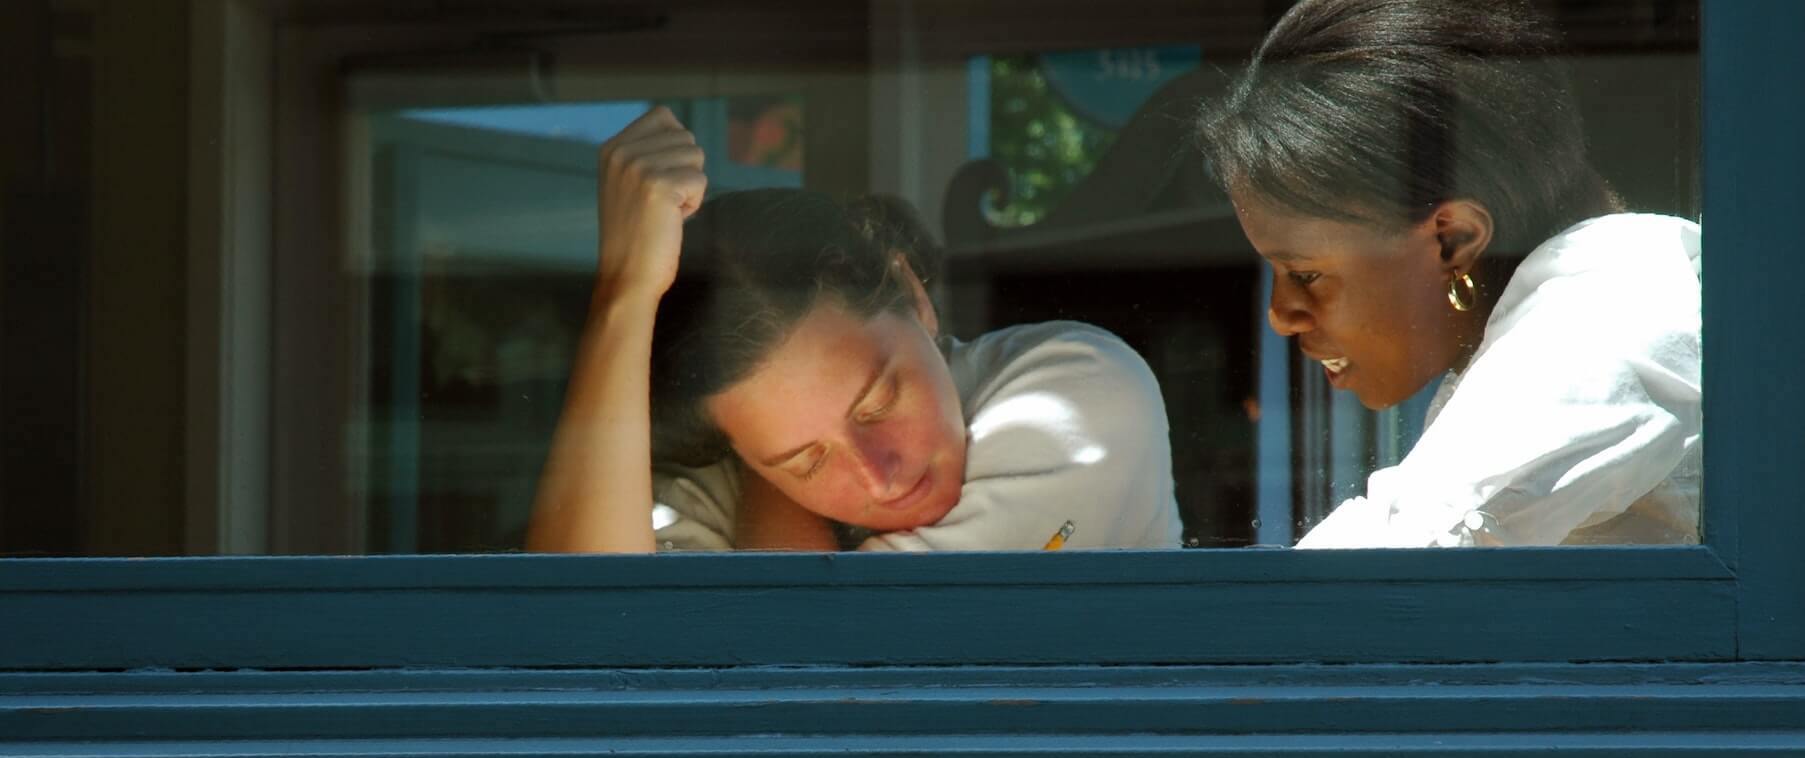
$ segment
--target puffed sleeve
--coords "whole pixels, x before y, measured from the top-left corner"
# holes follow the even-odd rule
[[[655,466],[653,478],[654,504],[652,517],[658,551],[692,551],[731,550],[735,508],[739,500],[739,471],[730,461],[700,468],[665,465]]]
[[[959,504],[939,523],[914,530],[875,535],[860,546],[866,550],[1039,550],[1069,520],[1075,527],[1066,549],[1178,547],[1182,535],[1174,494],[1167,417],[1157,382],[1141,357],[1112,334],[1093,327],[1065,323],[1000,366],[969,403],[967,473]]]

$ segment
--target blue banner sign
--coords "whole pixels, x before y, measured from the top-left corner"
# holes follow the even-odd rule
[[[1167,82],[1200,65],[1201,53],[1198,45],[1173,45],[1153,47],[1093,49],[1040,54],[1040,67],[1051,88],[1076,114],[1109,128],[1121,128],[1151,95]]]

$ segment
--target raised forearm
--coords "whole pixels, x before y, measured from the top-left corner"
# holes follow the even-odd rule
[[[541,479],[527,539],[527,550],[559,552],[651,552],[655,548],[650,513],[652,502],[649,391],[649,365],[656,296],[599,290],[572,371],[563,411]]]
[[[527,537],[528,550],[570,552],[653,552],[649,375],[654,321],[659,300],[671,285],[678,265],[683,220],[700,206],[706,187],[702,152],[669,110],[657,106],[603,144],[598,152],[598,269],[591,311],[571,374],[564,407],[539,486]]]

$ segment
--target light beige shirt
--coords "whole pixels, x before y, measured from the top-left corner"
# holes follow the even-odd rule
[[[945,338],[941,344],[963,407],[969,438],[965,479],[959,503],[939,523],[913,530],[872,535],[860,544],[860,550],[1039,550],[1068,519],[1076,526],[1065,549],[1179,547],[1182,532],[1175,499],[1167,418],[1157,382],[1141,357],[1115,336],[1099,328],[1073,322],[1052,322],[1004,328],[967,343]],[[735,507],[739,500],[737,463],[726,462],[701,469],[656,466],[654,523],[661,550],[731,550]]]

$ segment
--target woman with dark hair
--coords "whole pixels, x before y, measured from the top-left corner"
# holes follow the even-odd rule
[[[1299,542],[1300,548],[1697,542],[1702,425],[1700,398],[1699,227],[1678,217],[1623,213],[1622,202],[1587,161],[1585,136],[1561,66],[1552,58],[1559,40],[1543,19],[1521,0],[1303,0],[1279,21],[1223,101],[1206,105],[1199,121],[1200,145],[1231,199],[1248,240],[1274,269],[1270,325],[1323,365],[1328,381],[1375,409],[1396,405],[1441,377],[1422,438],[1401,464],[1374,473],[1364,495],[1343,503]]]
[[[1180,538],[1164,406],[1152,374],[1137,354],[1108,332],[1068,321],[1012,327],[964,343],[942,335],[926,289],[940,252],[913,214],[898,202],[862,201],[849,206],[801,189],[727,193],[703,202],[702,153],[669,111],[659,107],[601,147],[600,266],[588,322],[529,526],[528,549],[579,552],[649,552],[660,549],[943,550],[1039,549],[1058,533],[1073,547],[1177,547]]]

